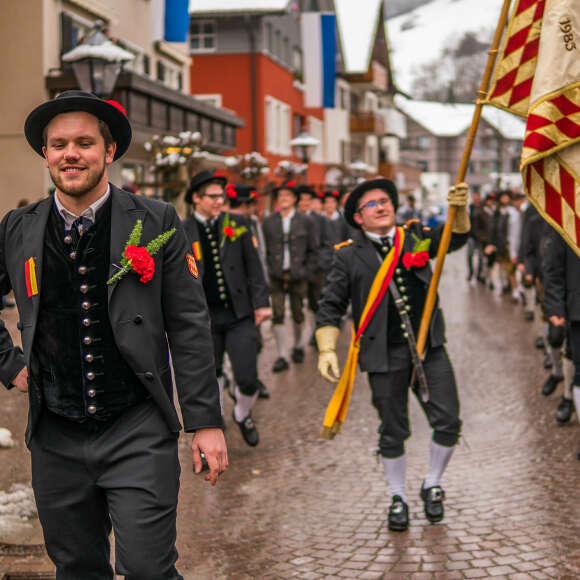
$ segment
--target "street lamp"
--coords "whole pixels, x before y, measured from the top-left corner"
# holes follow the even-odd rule
[[[355,179],[355,184],[359,182],[369,170],[369,166],[365,163],[362,160],[358,159],[348,165],[349,170],[351,171]]]
[[[84,42],[63,55],[61,60],[72,64],[73,70],[81,90],[92,93],[102,98],[109,97],[112,93],[123,64],[134,59],[134,55],[118,46],[108,39],[102,32],[103,22],[99,20],[95,22],[91,32]]]
[[[290,145],[293,149],[296,156],[302,159],[303,163],[308,164],[313,150],[320,144],[320,141],[303,131],[302,133],[290,141]]]

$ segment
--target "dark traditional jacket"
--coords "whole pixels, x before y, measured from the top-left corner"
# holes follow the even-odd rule
[[[544,306],[547,317],[554,316],[562,317],[569,321],[580,321],[580,258],[556,231],[550,228],[546,244],[546,258],[544,262]]]
[[[310,279],[318,266],[318,249],[319,245],[314,224],[310,217],[296,211],[291,221],[289,240],[290,254],[290,270],[291,278],[297,280]],[[266,244],[266,252],[269,277],[276,279],[281,279],[283,274],[284,238],[281,213],[275,211],[263,220],[262,228]]]
[[[117,271],[114,264],[119,264],[129,235],[138,219],[143,221],[142,244],[146,244],[160,234],[174,227],[178,230],[155,257],[155,276],[147,283],[142,283],[133,271],[107,288],[107,300],[110,323],[118,350],[159,408],[172,431],[179,431],[181,426],[173,401],[171,368],[168,362],[170,346],[175,380],[185,429],[191,431],[206,427],[222,427],[222,421],[207,307],[201,283],[188,267],[187,254],[191,253],[191,246],[172,205],[131,194],[111,185],[111,221],[109,278]],[[32,257],[35,262],[38,287],[42,289],[43,273],[43,250],[46,226],[54,201],[50,198],[29,206],[9,212],[0,223],[0,293],[5,294],[13,289],[20,318],[18,325],[22,336],[23,352],[14,346],[5,325],[0,320],[0,379],[7,387],[24,365],[30,366],[31,353],[35,339],[41,299],[40,293],[28,295],[24,264]],[[30,409],[26,440],[29,445],[43,405],[41,390],[31,380],[29,388]]]
[[[322,294],[316,319],[317,328],[328,325],[339,327],[350,301],[355,328],[357,328],[373,282],[381,264],[381,260],[373,244],[360,230],[355,235],[352,243],[346,244],[335,252],[332,268],[326,279],[326,284]],[[362,371],[371,372],[388,372],[388,342],[390,325],[400,323],[389,319],[390,292],[387,292],[362,337],[360,345],[359,365]],[[436,256],[443,229],[443,224],[431,230],[422,227],[418,222],[412,222],[407,230],[402,253],[413,251],[416,242],[411,235],[415,234],[420,239],[431,238],[429,254],[432,259]],[[441,309],[436,304],[431,321],[428,343],[432,348],[443,345],[445,341],[444,319]],[[422,268],[412,268],[406,273],[415,278],[418,285],[422,286],[425,296],[432,277],[431,269],[428,264]],[[468,239],[468,234],[453,234],[449,248],[450,252],[462,247]],[[400,260],[395,273],[395,279],[400,276],[404,267]]]
[[[234,312],[238,318],[253,316],[254,309],[269,306],[269,293],[259,255],[252,240],[252,233],[250,225],[243,216],[236,214],[228,214],[224,212],[218,217],[217,232],[219,237],[216,256],[218,257]],[[184,228],[192,244],[200,241],[200,235],[198,223],[194,216],[184,221]],[[230,227],[237,228],[245,228],[244,232],[240,234],[232,241],[224,233],[224,221],[227,215]],[[209,261],[213,259],[211,255],[202,255],[198,261],[198,267],[202,278]]]

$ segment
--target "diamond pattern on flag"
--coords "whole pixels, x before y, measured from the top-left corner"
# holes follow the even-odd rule
[[[544,12],[545,0],[519,0],[512,14],[500,59],[496,67],[488,100],[491,104],[525,117],[528,111],[530,97],[539,49],[541,25]]]

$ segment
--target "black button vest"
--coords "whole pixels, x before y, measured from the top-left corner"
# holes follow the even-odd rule
[[[39,313],[31,360],[31,378],[40,386],[46,407],[53,412],[75,421],[93,419],[104,421],[114,418],[130,407],[145,399],[147,395],[146,390],[121,355],[116,345],[108,313],[108,294],[106,282],[109,274],[111,215],[111,199],[97,212],[96,223],[79,238],[74,231],[65,233],[63,221],[54,205],[47,225],[45,237]]]
[[[211,226],[203,223],[196,219],[204,264],[203,285],[209,309],[228,308],[231,303],[231,297],[226,283],[220,256],[218,222],[217,218]]]

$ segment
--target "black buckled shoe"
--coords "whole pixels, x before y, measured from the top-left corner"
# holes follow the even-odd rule
[[[399,495],[393,496],[391,504],[388,511],[388,529],[394,531],[407,531],[409,524],[409,514],[407,505]]]
[[[574,411],[574,403],[572,399],[567,398],[563,396],[559,405],[557,409],[556,417],[557,423],[563,424],[569,422],[571,418]]]
[[[277,358],[272,368],[272,372],[276,373],[280,372],[289,368],[289,364],[287,360],[282,357],[278,357],[280,358]]]
[[[543,337],[541,336],[536,337],[535,346],[536,349],[541,350],[545,349],[545,342]]]
[[[248,445],[253,446],[258,445],[259,441],[259,437],[257,429],[255,424],[250,414],[242,421],[238,422],[235,417],[235,414],[233,414],[233,418],[234,422],[238,425],[243,438]]]
[[[445,498],[445,493],[440,486],[434,486],[429,488],[425,488],[424,483],[421,489],[420,496],[424,503],[424,509],[426,517],[431,523],[441,522],[444,516],[444,510],[443,501]]]
[[[304,350],[303,348],[294,347],[292,351],[291,356],[293,362],[298,363],[302,363],[304,360],[305,355]]]
[[[555,390],[557,386],[563,379],[562,377],[557,377],[551,374],[550,375],[543,385],[541,392],[544,396],[548,396],[552,394]]]
[[[265,385],[258,379],[258,388],[259,398],[266,399],[270,398],[270,393]]]

